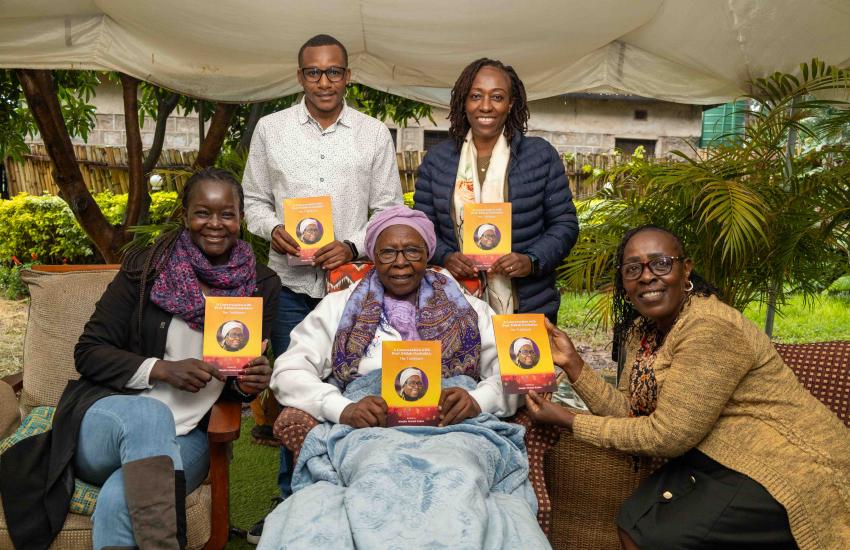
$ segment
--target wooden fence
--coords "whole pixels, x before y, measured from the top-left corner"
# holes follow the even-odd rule
[[[126,149],[122,147],[105,147],[76,145],[75,152],[86,184],[92,192],[109,191],[125,194],[128,190],[128,174]],[[53,167],[44,146],[40,144],[31,144],[29,153],[19,163],[7,159],[6,163],[10,197],[22,192],[34,195],[49,194],[59,194],[53,178]],[[574,197],[585,198],[597,191],[602,182],[592,176],[600,170],[606,171],[615,165],[631,160],[628,156],[605,154],[576,154],[564,158],[565,168]],[[162,189],[180,190],[188,176],[188,172],[197,155],[196,151],[184,152],[173,150],[164,150],[156,170],[163,178]],[[417,171],[426,152],[422,151],[397,152],[397,159],[402,188],[405,193],[413,191]]]
[[[129,180],[126,147],[105,147],[86,145],[75,145],[74,149],[85,184],[93,192],[110,191],[114,193],[127,193]],[[33,195],[50,194],[59,194],[53,176],[53,165],[47,153],[45,146],[41,144],[30,144],[30,154],[25,154],[23,160],[18,162],[7,159],[6,164],[9,192],[10,197],[22,192]],[[163,179],[163,189],[181,189],[189,174],[188,172],[197,155],[196,151],[183,152],[176,150],[163,150],[156,169]]]
[[[592,177],[600,170],[604,172],[616,165],[629,162],[632,158],[629,156],[598,153],[596,154],[578,154],[562,157],[571,190],[575,198],[583,199],[588,197],[599,190],[604,181]],[[403,192],[407,193],[413,191],[417,170],[426,152],[420,151],[406,151],[397,153],[398,164]]]

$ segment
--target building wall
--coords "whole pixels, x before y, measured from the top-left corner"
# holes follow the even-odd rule
[[[618,139],[654,140],[656,156],[665,155],[674,149],[684,149],[698,145],[702,126],[702,110],[700,106],[686,105],[639,98],[626,98],[586,94],[569,94],[552,98],[530,102],[529,135],[544,137],[560,152],[585,153],[606,153],[614,149]],[[94,145],[125,146],[123,106],[120,86],[107,82],[99,87],[93,102],[97,109],[95,129],[89,135],[88,143]],[[425,132],[448,132],[448,109],[433,108],[434,125],[429,120],[409,121],[408,127],[397,129],[396,138],[397,149],[401,151],[425,150]],[[187,116],[175,111],[169,119],[165,139],[164,149],[197,150],[200,144],[197,115]],[[149,147],[152,141],[155,121],[147,117],[141,132],[144,147]],[[635,111],[644,111],[647,117],[641,121],[635,118]],[[388,122],[388,127],[397,128],[395,124]]]
[[[660,157],[674,150],[698,145],[702,127],[702,108],[698,106],[672,103],[640,98],[611,98],[604,96],[585,94],[573,94],[530,102],[529,135],[544,137],[560,152],[585,153],[605,153],[614,150],[617,138],[656,141],[655,153]],[[448,131],[447,109],[435,108],[433,112],[434,124],[427,120],[420,123],[411,120],[408,127],[399,129],[397,139],[398,150],[423,150],[424,132]],[[642,121],[635,118],[635,111],[645,111],[646,117]]]
[[[74,138],[73,143],[106,146],[118,146],[122,147],[126,145],[126,137],[122,91],[120,85],[108,83],[99,85],[92,103],[96,109],[96,123],[94,128],[89,134],[87,143],[80,138]],[[197,115],[187,116],[175,109],[167,122],[164,149],[195,150],[199,149],[199,132]],[[142,146],[146,148],[152,144],[155,125],[155,120],[149,117],[145,117],[144,125],[141,129]]]

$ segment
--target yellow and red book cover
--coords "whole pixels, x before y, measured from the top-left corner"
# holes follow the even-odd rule
[[[512,211],[510,203],[469,203],[464,206],[463,239],[462,253],[471,259],[479,269],[488,269],[498,258],[511,252]]]
[[[512,394],[523,394],[533,390],[541,393],[552,392],[556,389],[554,366],[543,314],[512,314],[510,315],[493,315],[493,322],[502,382],[505,393]]]
[[[205,300],[205,313],[203,347],[203,361],[216,365],[221,373],[227,376],[239,375],[248,362],[262,354],[262,325],[263,299],[259,297],[230,297],[208,296]]]
[[[382,389],[381,394],[388,406],[387,419],[387,426],[423,425],[436,426],[439,422],[439,413],[438,408],[441,391],[442,372],[441,363],[441,343],[437,341],[394,341],[382,343]]]
[[[284,211],[284,225],[286,230],[297,242],[300,247],[300,256],[288,256],[288,265],[310,265],[316,252],[325,245],[334,241],[334,232],[331,199],[330,195],[313,197],[284,199],[283,203]]]

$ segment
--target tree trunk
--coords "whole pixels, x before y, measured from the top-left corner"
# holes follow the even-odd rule
[[[142,145],[138,113],[138,92],[139,82],[136,78],[120,73],[120,79],[122,84],[126,138],[127,155],[129,179],[128,200],[121,229],[126,233],[129,226],[138,225],[140,220],[147,211],[150,203],[150,198],[147,187],[147,182],[143,175]]]
[[[123,230],[112,226],[105,217],[86,186],[80,171],[68,131],[63,118],[51,71],[47,70],[18,69],[17,74],[30,109],[48,153],[54,165],[53,178],[60,190],[60,196],[68,203],[78,222],[107,262],[119,262],[121,255],[120,248],[126,242]]]
[[[143,175],[148,179],[155,168],[160,156],[162,152],[167,125],[167,120],[176,107],[180,96],[175,92],[171,92],[164,98],[157,100],[157,112],[156,123],[152,145],[143,164]]]
[[[238,149],[240,153],[246,153],[249,149],[253,134],[257,124],[262,114],[263,109],[267,102],[253,103],[250,109],[245,128],[239,142]]]
[[[228,129],[231,118],[237,107],[237,104],[231,104],[217,103],[215,112],[210,122],[210,126],[202,143],[194,166],[196,169],[212,166],[219,154]]]

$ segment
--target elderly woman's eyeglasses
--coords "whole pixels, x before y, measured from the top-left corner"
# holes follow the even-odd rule
[[[669,274],[672,270],[675,261],[687,259],[685,256],[657,256],[645,262],[630,262],[619,266],[620,271],[624,280],[637,280],[642,276],[644,269],[648,267],[651,272],[657,276],[663,276]]]
[[[305,80],[312,83],[315,83],[320,81],[323,74],[327,76],[328,80],[335,83],[340,81],[345,77],[346,68],[342,67],[333,66],[327,69],[321,69],[313,67],[300,69]]]
[[[394,262],[400,252],[404,257],[405,259],[411,262],[421,261],[424,257],[424,248],[411,246],[401,249],[389,248],[385,248],[378,251],[376,256],[378,261],[383,264],[389,264]]]

